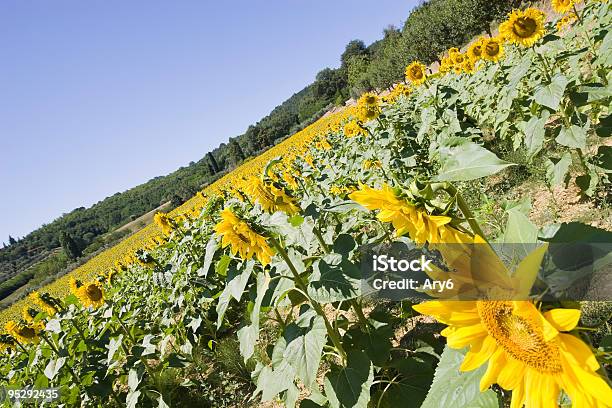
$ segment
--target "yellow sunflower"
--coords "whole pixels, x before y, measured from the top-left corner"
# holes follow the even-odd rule
[[[469,58],[473,61],[477,61],[481,59],[482,57],[482,46],[485,39],[484,37],[480,37],[479,39],[474,42],[468,47],[467,54]]]
[[[39,339],[39,334],[44,328],[44,324],[41,322],[34,323],[30,323],[23,321],[16,322],[11,320],[5,324],[5,328],[8,334],[22,344],[33,343],[38,343]]]
[[[249,184],[246,188],[248,194],[252,197],[254,201],[259,203],[265,211],[272,213],[278,211],[282,211],[290,215],[293,215],[299,211],[299,207],[295,204],[295,199],[287,194],[283,189],[277,188],[274,184],[269,182],[265,183],[258,177],[253,176],[250,180]]]
[[[426,72],[425,65],[417,61],[415,61],[406,67],[405,73],[406,79],[415,85],[422,84],[426,79]]]
[[[403,198],[399,198],[390,186],[384,184],[381,190],[372,189],[366,185],[361,185],[360,189],[350,194],[349,198],[370,210],[380,210],[376,218],[383,222],[390,222],[396,230],[396,235],[401,236],[407,233],[416,244],[433,243],[458,243],[471,241],[471,237],[449,225],[453,218],[446,216],[438,216],[427,214],[424,210],[417,207]]]
[[[560,14],[564,14],[572,9],[574,4],[574,0],[553,0],[551,1],[553,9]]]
[[[291,189],[296,190],[298,187],[298,183],[289,170],[284,170],[282,176],[283,179]]]
[[[173,224],[171,220],[168,216],[167,214],[161,212],[157,212],[154,217],[154,221],[157,226],[162,230],[163,234],[168,235],[172,232],[174,228]]]
[[[380,106],[380,98],[375,94],[371,92],[367,92],[362,95],[359,99],[357,103],[357,118],[363,123],[376,119],[381,113]]]
[[[561,31],[566,27],[574,23],[577,19],[577,17],[575,13],[571,13],[562,17],[556,24],[556,30]]]
[[[362,127],[358,122],[353,120],[345,124],[343,130],[346,137],[350,138],[361,135],[363,136],[367,136],[367,130]]]
[[[250,259],[254,256],[265,266],[269,264],[274,253],[267,243],[266,238],[253,231],[247,223],[237,217],[230,208],[225,208],[220,215],[222,219],[215,227],[215,232],[222,237],[222,248],[229,246],[233,255],[239,254],[242,259]]]
[[[398,99],[402,96],[408,96],[413,90],[409,87],[402,83],[399,83],[394,86],[392,90],[384,99],[386,103],[392,104],[396,103]]]
[[[471,371],[488,362],[488,367],[480,382],[481,391],[487,390],[494,383],[507,390],[512,390],[511,408],[527,407],[532,408],[556,407],[561,389],[571,398],[574,407],[601,407],[610,406],[612,391],[609,386],[596,372],[600,367],[590,348],[577,337],[566,333],[575,329],[580,317],[580,311],[573,309],[553,309],[542,313],[531,301],[430,301],[414,306],[414,309],[423,314],[430,315],[449,326],[440,333],[446,337],[448,346],[457,349],[470,347],[461,366],[460,371]]]
[[[482,50],[482,58],[486,60],[497,62],[504,56],[504,50],[501,38],[495,37],[490,38],[483,39]]]
[[[33,322],[35,317],[37,316],[39,312],[35,309],[31,307],[27,306],[24,306],[22,310],[22,319],[29,323]]]
[[[104,290],[102,286],[99,282],[94,280],[79,287],[75,294],[79,299],[81,303],[84,307],[89,307],[98,308],[103,305],[105,301]]]
[[[511,43],[518,44],[527,47],[534,45],[545,33],[544,26],[544,16],[543,12],[535,8],[530,7],[522,11],[517,9],[511,13],[507,21],[500,25],[500,34]]]
[[[29,296],[30,300],[41,308],[46,312],[48,316],[54,316],[58,311],[57,305],[59,301],[51,296],[49,293],[43,293],[42,295],[37,291],[33,291]]]

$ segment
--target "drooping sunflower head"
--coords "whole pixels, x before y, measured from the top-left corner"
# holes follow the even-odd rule
[[[222,237],[222,248],[229,246],[233,255],[238,254],[244,260],[250,259],[254,256],[265,266],[269,264],[274,251],[269,246],[265,237],[255,232],[246,222],[242,220],[229,208],[225,208],[221,213],[221,220],[215,227],[215,232]]]
[[[33,322],[35,317],[38,315],[39,311],[27,305],[23,307],[22,312],[22,319],[28,322]]]
[[[422,84],[426,79],[426,70],[424,65],[418,61],[414,61],[406,67],[405,73],[406,79],[415,85]]]
[[[48,316],[54,316],[58,312],[58,308],[60,305],[60,300],[52,296],[48,293],[42,293],[35,291],[29,295],[29,299],[34,303],[44,310]]]
[[[535,8],[530,7],[522,11],[517,9],[511,13],[507,21],[500,25],[500,34],[511,43],[517,44],[526,47],[530,47],[536,43],[544,34],[544,16],[543,12]]]
[[[343,128],[345,136],[349,138],[355,137],[360,135],[365,136],[367,135],[367,132],[357,121],[353,120],[354,121],[349,121]]]
[[[99,281],[94,280],[87,283],[78,288],[76,295],[79,299],[81,303],[84,307],[93,307],[94,309],[98,308],[104,304],[105,300],[105,296],[104,289]]]
[[[371,92],[367,92],[362,95],[359,99],[357,103],[357,118],[363,123],[376,119],[381,113],[380,108],[380,100],[379,96]]]
[[[168,235],[173,231],[174,227],[171,219],[169,218],[167,214],[161,212],[157,212],[154,217],[154,221],[156,225],[160,228],[165,235]]]
[[[482,46],[482,58],[486,60],[495,62],[500,60],[504,54],[504,49],[501,38],[496,37],[484,39]]]
[[[572,9],[575,1],[573,0],[553,0],[551,1],[553,9],[557,12],[557,13],[562,14],[566,13]]]
[[[37,343],[39,340],[39,333],[44,327],[42,322],[32,323],[27,322],[22,320],[18,322],[12,321],[7,322],[5,326],[7,333],[19,342],[23,344],[32,343]]]

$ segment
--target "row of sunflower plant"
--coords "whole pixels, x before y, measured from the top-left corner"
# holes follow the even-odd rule
[[[0,343],[5,351],[0,363],[3,385],[13,387],[59,387],[62,403],[71,406],[178,406],[176,395],[168,390],[162,379],[170,369],[182,378],[181,389],[199,391],[207,380],[197,361],[197,350],[217,348],[223,338],[237,337],[241,359],[250,364],[253,391],[249,402],[278,400],[288,407],[368,407],[431,406],[486,407],[611,406],[612,394],[606,370],[612,358],[605,341],[591,335],[599,328],[582,327],[580,303],[564,304],[530,300],[431,301],[420,303],[375,301],[362,296],[361,247],[387,242],[411,242],[418,246],[499,242],[522,243],[527,230],[534,243],[553,237],[559,227],[536,228],[517,206],[509,208],[504,231],[492,231],[482,226],[468,202],[470,182],[512,170],[515,164],[498,156],[507,151],[524,151],[528,160],[544,164],[546,184],[576,183],[587,200],[604,200],[610,185],[609,119],[611,42],[609,5],[602,2],[576,5],[572,2],[554,1],[553,6],[563,14],[550,24],[538,9],[515,10],[500,27],[499,36],[478,39],[465,50],[451,49],[441,59],[439,72],[432,74],[418,61],[407,66],[405,82],[386,95],[364,94],[355,106],[327,116],[293,137],[255,177],[254,167],[245,166],[200,198],[203,205],[179,215],[156,214],[155,221],[163,236],[90,281],[70,281],[71,295],[63,300],[46,293],[33,293],[21,319],[8,322]],[[543,255],[544,243],[510,276],[524,292],[535,278]],[[478,256],[491,256],[492,274],[507,270],[491,248]]]

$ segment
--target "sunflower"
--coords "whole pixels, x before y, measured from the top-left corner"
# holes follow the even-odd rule
[[[29,296],[30,300],[41,308],[46,312],[48,316],[54,316],[58,312],[58,308],[59,300],[53,297],[48,293],[41,294],[37,291],[33,291]]]
[[[172,232],[174,228],[173,224],[171,220],[168,216],[167,214],[161,212],[157,212],[154,217],[154,221],[157,226],[161,228],[163,234],[168,235]]]
[[[22,312],[22,319],[29,323],[33,322],[35,317],[38,315],[39,311],[27,305],[23,307]]]
[[[284,170],[282,176],[283,179],[291,189],[296,190],[298,187],[298,183],[289,170]]]
[[[460,52],[454,52],[451,58],[454,64],[457,65],[461,65],[467,59],[465,55]]]
[[[446,56],[441,59],[439,68],[439,72],[443,74],[448,72],[452,69],[453,63],[450,57]]]
[[[17,322],[11,320],[5,324],[5,328],[8,334],[18,341],[18,342],[23,344],[28,343],[38,343],[39,339],[39,333],[43,330],[44,326],[42,322],[33,323],[29,323],[25,321],[21,321]]]
[[[511,13],[507,21],[500,25],[500,34],[511,43],[518,44],[527,47],[534,45],[544,34],[544,16],[543,12],[535,8],[530,7],[522,11],[517,9]]]
[[[486,60],[493,61],[497,61],[502,58],[504,54],[504,50],[501,38],[495,37],[490,38],[483,39],[482,50],[482,58]]]
[[[93,307],[94,309],[98,308],[103,305],[105,301],[104,290],[102,286],[99,282],[94,280],[79,287],[75,294],[79,299],[81,303],[84,307]]]
[[[472,239],[466,234],[449,225],[452,220],[452,217],[431,215],[404,199],[397,196],[394,190],[385,183],[380,191],[361,184],[360,189],[350,194],[349,198],[362,205],[369,210],[381,210],[376,217],[383,222],[390,222],[396,230],[396,235],[401,236],[407,233],[416,244],[433,243],[453,243],[468,242]]]
[[[482,46],[485,39],[484,37],[480,37],[477,41],[473,42],[468,48],[467,53],[468,57],[473,61],[477,61],[481,59],[482,57]]]
[[[246,188],[248,194],[254,199],[252,200],[259,203],[265,211],[272,213],[278,211],[282,211],[290,215],[293,215],[299,212],[299,208],[296,204],[294,198],[290,196],[281,188],[277,188],[274,184],[269,182],[265,183],[258,177],[253,176],[250,180],[249,184]]]
[[[415,85],[422,84],[426,79],[426,74],[425,65],[417,61],[413,61],[410,65],[407,66],[405,71],[406,79]]]
[[[413,90],[409,87],[402,83],[399,83],[394,86],[392,90],[384,99],[386,103],[392,104],[396,103],[398,99],[402,96],[408,96]]]
[[[344,125],[344,126],[343,130],[346,137],[350,138],[361,135],[363,136],[367,136],[367,130],[362,127],[358,122],[353,120]]]
[[[363,123],[376,119],[381,113],[380,106],[380,98],[375,94],[371,92],[365,92],[359,99],[357,103],[357,118]]]
[[[551,1],[553,9],[560,14],[564,14],[572,9],[574,4],[574,0],[553,0]]]
[[[461,65],[463,72],[469,74],[473,74],[476,70],[476,61],[470,58],[466,58],[462,64]]]
[[[316,142],[315,147],[320,150],[330,150],[332,147],[324,136],[320,140]]]
[[[70,276],[69,281],[70,292],[76,295],[78,291],[78,289],[82,286],[82,282],[81,281],[76,279],[72,276]]]
[[[570,25],[574,23],[577,19],[577,17],[575,13],[571,13],[562,17],[556,24],[556,28],[558,31],[562,31],[565,27]]]
[[[568,395],[576,407],[608,406],[612,400],[612,391],[608,385],[596,372],[600,367],[590,348],[575,335],[564,333],[575,329],[580,317],[580,311],[573,309],[553,309],[543,313],[530,301],[429,301],[412,307],[420,313],[433,316],[448,327],[440,333],[445,336],[449,347],[459,349],[469,346],[469,350],[460,366],[460,371],[472,371],[488,361],[488,367],[480,382],[481,392],[496,383],[505,390],[513,390],[511,408],[519,408],[525,405],[530,408],[556,407],[561,389]]]
[[[230,208],[225,208],[220,215],[222,219],[215,227],[215,232],[222,237],[222,248],[229,246],[233,255],[239,254],[242,259],[250,259],[254,256],[265,266],[269,264],[274,253],[267,243],[266,238],[258,234],[244,221],[240,219],[234,214]]]

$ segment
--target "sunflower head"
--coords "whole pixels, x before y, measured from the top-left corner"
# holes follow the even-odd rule
[[[44,327],[42,322],[35,322],[29,323],[23,320],[16,322],[12,320],[7,322],[5,326],[7,333],[19,342],[23,344],[26,343],[37,343],[39,340],[39,335]]]
[[[361,135],[363,136],[367,136],[367,132],[357,121],[353,120],[354,121],[350,121],[346,124],[345,125],[343,129],[346,137],[350,138]]]
[[[422,84],[426,79],[426,72],[424,64],[423,64],[418,61],[414,61],[406,67],[405,73],[406,79],[415,85]]]
[[[379,96],[371,92],[367,92],[362,95],[359,99],[357,103],[357,118],[363,123],[376,119],[381,113],[380,108],[380,100]]]
[[[538,9],[530,7],[523,11],[517,10],[511,12],[507,21],[500,25],[500,34],[511,43],[517,44],[526,47],[532,47],[544,34],[544,13]]]
[[[100,282],[95,280],[87,283],[79,287],[76,294],[79,299],[81,303],[84,307],[93,307],[94,309],[98,308],[104,304],[105,300],[105,295],[104,290]]]
[[[557,12],[557,13],[562,14],[566,13],[572,9],[575,1],[573,0],[553,0],[551,1],[553,9]]]
[[[482,46],[485,39],[484,37],[480,37],[479,39],[471,44],[468,49],[467,52],[468,57],[473,61],[477,61],[481,59],[482,57]]]
[[[246,222],[241,219],[229,208],[225,208],[221,213],[221,220],[215,227],[215,232],[222,237],[222,248],[229,246],[233,255],[237,254],[244,260],[250,259],[254,256],[265,266],[269,264],[274,251],[269,246],[265,237],[255,232]]]
[[[30,323],[34,321],[35,317],[38,315],[39,311],[27,305],[23,307],[22,312],[22,319]]]
[[[42,293],[35,291],[29,295],[29,299],[34,303],[41,308],[46,312],[48,316],[53,316],[57,313],[60,306],[60,300],[52,296],[48,293]]]
[[[497,37],[492,37],[484,40],[482,46],[482,58],[489,61],[499,61],[503,57],[504,53],[504,49],[501,38]]]
[[[160,228],[165,235],[168,235],[173,231],[174,227],[172,220],[168,216],[167,214],[161,212],[157,212],[154,217],[154,221],[156,225]]]

